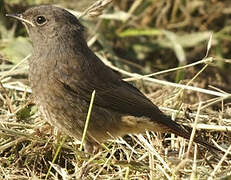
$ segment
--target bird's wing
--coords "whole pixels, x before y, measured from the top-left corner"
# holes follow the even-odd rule
[[[63,86],[75,95],[84,100],[90,102],[92,92],[95,90],[96,94],[94,102],[95,105],[116,111],[122,114],[137,116],[142,116],[153,117],[153,113],[157,115],[162,114],[160,110],[146,97],[136,88],[130,84],[124,81],[114,72],[110,68],[105,65],[94,55],[92,58],[94,62],[90,63],[86,62],[81,64],[81,69],[78,64],[70,66],[66,64],[62,64],[59,69],[59,64],[54,72],[54,76],[57,80],[63,84]],[[90,61],[89,59],[86,61]]]
[[[63,64],[58,68],[54,72],[54,76],[56,80],[62,83],[63,87],[73,94],[73,97],[81,98],[88,102],[90,102],[92,92],[95,90],[96,94],[94,102],[94,105],[116,111],[122,114],[136,116],[140,117],[143,116],[150,117],[152,121],[158,122],[168,128],[169,132],[171,132],[188,139],[190,138],[191,128],[184,128],[178,124],[174,121],[172,121],[170,117],[163,114],[156,105],[155,105],[136,88],[130,84],[122,80],[118,75],[105,65],[97,58],[95,58],[96,63],[88,64],[90,63],[82,63],[81,69],[78,64],[71,66]],[[218,150],[217,148],[204,141],[197,137],[194,140],[194,141],[203,145],[210,149]]]

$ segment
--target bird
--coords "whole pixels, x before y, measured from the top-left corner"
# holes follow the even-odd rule
[[[102,62],[88,46],[84,36],[84,27],[74,15],[66,10],[52,5],[40,5],[28,9],[21,14],[8,14],[8,16],[15,18],[22,22],[26,28],[33,45],[33,50],[32,55],[29,60],[29,80],[34,98],[39,110],[45,119],[51,124],[66,134],[79,140],[82,138],[83,131],[91,98],[92,92],[95,91],[95,96],[90,119],[84,143],[86,152],[92,152],[102,143],[113,137],[120,137],[129,134],[143,133],[146,131],[150,131],[166,133],[172,133],[190,140],[191,132],[191,128],[179,124],[171,119],[171,117],[162,112],[158,107],[139,90],[131,84],[125,81],[109,67]],[[210,149],[218,149],[200,137],[195,137],[193,141]]]

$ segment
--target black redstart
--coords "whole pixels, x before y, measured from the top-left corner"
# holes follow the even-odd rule
[[[40,110],[46,119],[52,124],[69,135],[81,140],[92,92],[95,90],[96,94],[86,137],[85,142],[85,146],[86,150],[92,152],[98,144],[112,137],[122,136],[129,133],[142,133],[147,130],[159,132],[166,132],[173,133],[189,140],[191,131],[175,122],[168,116],[161,112],[157,106],[155,105],[136,88],[123,80],[100,60],[88,47],[83,34],[84,28],[76,17],[64,9],[48,5],[44,5],[28,9],[24,13],[15,15],[8,15],[20,20],[24,24],[33,43],[33,53],[29,63],[29,78],[35,100]],[[217,149],[197,136],[194,141],[211,149]]]

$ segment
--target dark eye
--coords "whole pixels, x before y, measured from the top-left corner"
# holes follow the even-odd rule
[[[36,22],[38,25],[42,25],[46,23],[47,21],[45,17],[43,16],[37,16],[36,18]]]

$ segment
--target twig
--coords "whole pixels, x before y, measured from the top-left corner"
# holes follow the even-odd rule
[[[231,127],[229,126],[214,125],[202,124],[197,124],[197,129],[199,129],[212,130],[216,131],[231,132]],[[192,127],[194,125],[191,123],[189,124],[183,123],[183,125],[188,125]]]
[[[7,94],[7,92],[3,85],[2,84],[0,80],[0,87],[3,91],[3,96],[5,97],[7,104],[8,108],[10,111],[10,113],[14,113],[14,110],[10,99]]]
[[[194,139],[197,127],[197,124],[199,117],[201,106],[201,101],[198,106],[197,112],[196,116],[195,121],[193,124],[192,134],[191,132],[191,134],[189,143],[186,155],[187,160],[189,157],[190,150],[191,148],[193,143],[193,139]]]
[[[114,0],[99,0],[97,1],[84,11],[79,17],[80,18],[82,18],[87,15],[92,17],[94,16],[98,16],[102,14],[103,9],[105,9],[107,5],[111,3]]]
[[[207,179],[210,180],[214,179],[214,177],[217,170],[218,172],[218,170],[225,159],[227,155],[228,155],[231,150],[231,144],[228,149],[227,148],[226,152],[221,159],[217,165],[214,169],[209,178]]]
[[[114,66],[105,58],[97,53],[96,53],[105,64],[110,67],[116,71],[117,71],[128,76],[133,77],[139,77],[144,79],[142,80],[145,80],[156,83],[168,86],[172,86],[173,87],[185,89],[195,91],[206,94],[222,97],[227,98],[231,97],[230,96],[230,94],[226,93],[221,93],[219,92],[206,89],[198,88],[200,87],[189,86],[181,84],[178,84],[170,82],[160,80],[148,77],[143,77],[142,75],[135,73],[131,73]]]
[[[64,142],[65,142],[66,136],[62,138],[62,140],[57,149],[53,159],[52,158],[52,162],[51,162],[48,170],[46,175],[45,180],[47,180],[48,177],[50,173],[52,166],[57,158],[58,155],[60,151],[62,146],[63,146]]]
[[[82,151],[83,146],[85,138],[87,131],[87,130],[89,123],[91,115],[91,113],[92,109],[95,96],[95,89],[92,93],[90,104],[88,111],[87,118],[86,120],[84,129],[82,138],[81,143],[79,150],[80,151]]]
[[[24,87],[15,86],[7,84],[2,84],[3,87],[7,89],[11,89],[19,91],[21,91],[25,92],[26,91],[28,93],[32,93],[32,92],[31,88],[27,87],[24,88]]]
[[[175,68],[165,70],[150,74],[141,76],[139,77],[135,77],[123,79],[126,81],[133,81],[145,78],[145,77],[149,77],[156,76],[158,75],[167,73],[179,70],[188,68],[189,67],[195,66],[199,64],[201,64],[208,63],[213,61],[213,58],[212,57],[208,57],[210,58],[203,59],[199,61],[186,65]]]
[[[169,170],[167,171],[171,172],[171,170],[168,165],[160,155],[153,147],[149,142],[148,144],[148,142],[144,137],[143,135],[139,134],[138,136],[137,134],[137,138],[140,140],[138,141],[137,142],[146,149],[148,149],[148,151],[152,154],[161,162],[164,167],[164,169]],[[168,174],[167,172],[163,173],[167,175]],[[166,176],[167,178],[169,177],[167,176]]]
[[[199,103],[199,104],[196,117],[195,120],[194,124],[193,122],[193,127],[189,142],[188,148],[187,150],[185,159],[182,160],[177,166],[174,170],[173,174],[176,174],[179,170],[180,169],[188,162],[189,158],[189,153],[191,149],[193,141],[196,131],[197,123],[198,119],[201,106],[201,103]]]

